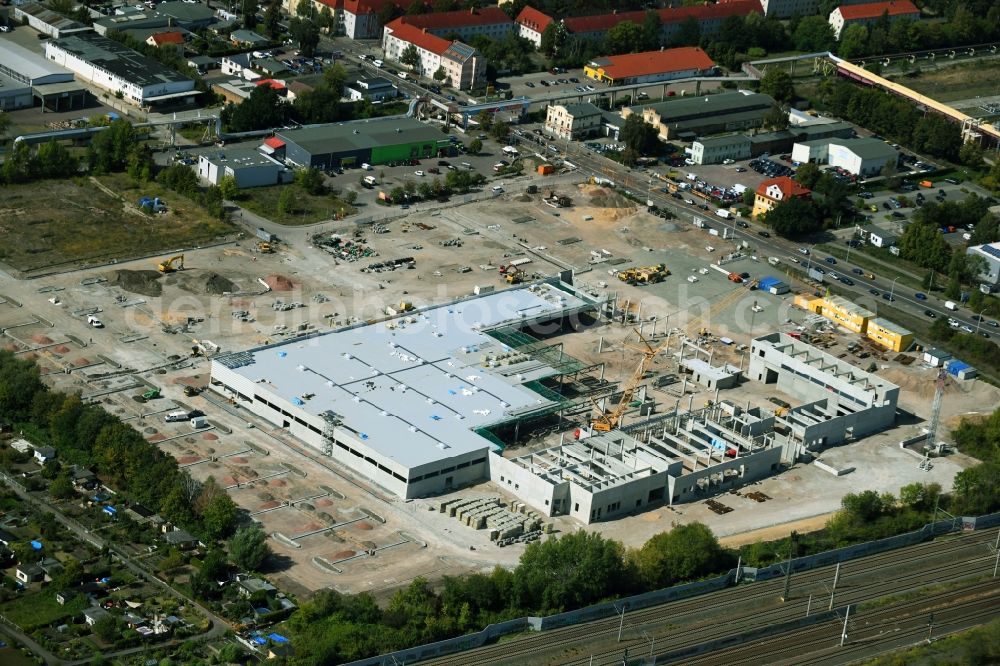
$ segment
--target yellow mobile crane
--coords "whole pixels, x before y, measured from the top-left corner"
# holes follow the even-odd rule
[[[597,417],[592,420],[591,425],[593,430],[599,432],[607,432],[617,427],[629,405],[635,392],[652,362],[655,357],[667,347],[668,341],[655,348],[637,331],[634,331],[644,346],[625,345],[629,348],[642,353],[643,357],[630,379],[625,385],[618,404],[609,411],[603,410],[597,402],[591,399],[598,413]]]
[[[182,254],[165,259],[158,264],[158,269],[160,273],[168,273],[177,270],[184,270],[184,255]]]

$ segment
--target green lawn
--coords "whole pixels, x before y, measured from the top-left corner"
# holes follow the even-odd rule
[[[23,272],[60,269],[150,255],[177,248],[198,246],[235,232],[234,226],[211,217],[197,204],[155,183],[147,183],[137,186],[123,173],[96,178],[97,184],[88,177],[60,180],[45,180],[0,188],[0,228],[4,241],[0,248],[0,260]],[[169,209],[167,213],[156,215],[143,213],[138,207],[138,199],[143,196],[160,197]]]
[[[279,224],[290,226],[306,225],[333,219],[342,219],[358,212],[355,208],[332,194],[318,195],[311,195],[296,185],[267,186],[242,190],[236,203],[260,216]],[[290,209],[278,214],[280,194],[287,188],[293,188],[294,195]]]
[[[8,620],[16,624],[24,631],[29,633],[36,629],[52,625],[81,613],[90,604],[85,596],[79,595],[65,605],[60,605],[55,599],[55,591],[48,589],[36,592],[28,592],[17,598],[0,605],[0,613]]]

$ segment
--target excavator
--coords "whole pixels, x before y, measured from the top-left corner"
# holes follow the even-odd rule
[[[622,393],[618,403],[612,410],[606,411],[592,398],[598,416],[591,421],[592,429],[597,432],[608,432],[619,426],[621,420],[629,406],[635,392],[645,375],[655,357],[667,347],[668,340],[654,349],[638,330],[633,329],[644,346],[625,345],[630,349],[640,352],[643,357],[629,381],[624,385]]]
[[[158,269],[160,273],[169,273],[178,270],[184,270],[184,255],[182,254],[165,259],[158,264]]]
[[[526,274],[523,270],[517,267],[508,267],[504,274],[504,278],[507,284],[516,285],[514,284],[519,284],[525,280]]]

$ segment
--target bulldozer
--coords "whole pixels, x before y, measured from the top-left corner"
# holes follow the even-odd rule
[[[258,252],[265,254],[269,254],[274,252],[274,247],[271,242],[263,241],[258,241],[256,244],[256,248]]]
[[[184,270],[184,255],[182,254],[165,259],[159,263],[157,268],[160,273],[169,273],[178,270]]]

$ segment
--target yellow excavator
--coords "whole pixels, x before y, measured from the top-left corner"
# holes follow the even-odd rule
[[[649,343],[639,332],[634,331],[644,346],[625,345],[630,349],[642,353],[643,357],[632,376],[624,387],[618,404],[610,411],[604,411],[595,400],[591,399],[598,414],[591,422],[592,429],[597,432],[608,432],[617,427],[630,404],[634,394],[649,368],[654,358],[668,346],[668,340],[655,349]]]
[[[158,269],[160,273],[169,273],[178,270],[184,270],[184,255],[182,254],[165,259],[158,264]]]

